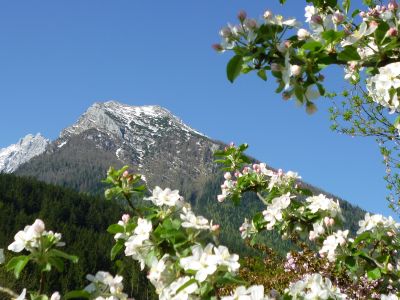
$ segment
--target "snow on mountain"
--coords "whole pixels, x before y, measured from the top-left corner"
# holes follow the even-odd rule
[[[15,171],[20,165],[28,161],[32,158],[43,153],[50,142],[39,133],[35,135],[29,134],[24,137],[25,138],[20,139],[18,143],[10,145],[11,146],[1,149],[0,150],[0,172],[10,173]]]
[[[60,137],[56,142],[58,148],[63,147],[71,137],[95,130],[96,134],[86,135],[85,139],[95,140],[104,147],[110,148],[110,138],[112,138],[117,147],[115,155],[119,160],[124,161],[124,157],[133,155],[135,163],[140,169],[143,165],[143,161],[146,156],[160,146],[159,140],[167,138],[178,144],[187,142],[193,139],[209,139],[205,135],[193,129],[187,125],[181,120],[166,109],[159,106],[132,106],[113,101],[101,103],[94,103],[79,119],[75,124],[65,129],[61,132]]]

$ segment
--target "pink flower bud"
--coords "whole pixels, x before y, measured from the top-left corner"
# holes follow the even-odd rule
[[[339,24],[343,22],[344,20],[344,15],[341,13],[337,11],[337,13],[336,11],[333,15],[333,18],[332,19],[334,23]]]
[[[290,48],[292,44],[293,43],[289,40],[287,40],[284,42],[284,46],[287,48]]]
[[[392,264],[390,263],[387,264],[387,268],[389,271],[393,271],[393,269],[394,269]]]
[[[230,28],[229,27],[225,27],[221,29],[219,33],[221,37],[226,38],[230,37],[231,35],[232,37],[232,32]]]
[[[389,10],[394,11],[398,9],[398,5],[396,1],[394,0],[393,0],[389,2],[388,7]]]
[[[223,195],[221,194],[217,196],[217,197],[218,202],[222,202],[221,203],[226,199],[226,195]]]
[[[212,47],[215,51],[221,52],[224,51],[224,47],[223,49],[222,45],[218,44],[213,44]]]
[[[243,10],[239,11],[239,12],[237,16],[239,20],[243,22],[246,18],[247,17],[247,13]]]
[[[374,20],[372,20],[369,24],[370,27],[378,27],[379,24]]]
[[[289,92],[283,92],[282,95],[282,99],[286,101],[291,99],[291,96]]]
[[[311,18],[311,22],[317,24],[323,24],[323,20],[321,16],[317,15],[313,15]]]
[[[266,19],[270,19],[273,15],[273,14],[270,10],[266,10],[263,15],[264,18]]]
[[[45,225],[43,221],[39,219],[36,219],[34,223],[32,225],[32,229],[36,232],[40,234],[44,232],[45,228]]]
[[[129,172],[126,170],[125,170],[122,175],[124,178],[128,177],[129,176]]]
[[[125,214],[123,215],[122,216],[122,220],[125,224],[129,222],[128,221],[130,220],[130,215],[129,214]]]
[[[290,69],[292,74],[295,76],[299,76],[302,72],[302,70],[300,66],[296,65],[292,65]]]
[[[275,72],[279,72],[281,71],[281,67],[280,65],[276,63],[272,63],[271,66],[271,71]]]
[[[390,28],[389,28],[386,34],[391,37],[396,37],[398,34],[398,30],[396,28],[392,27]]]
[[[231,173],[230,172],[226,172],[224,175],[224,177],[226,180],[230,180],[232,177]]]
[[[214,232],[219,230],[220,229],[220,225],[219,224],[215,224],[211,226],[211,231],[213,231]]]
[[[392,231],[388,231],[387,234],[390,238],[391,237],[395,235],[396,234]]]
[[[310,102],[307,102],[306,105],[306,113],[310,115],[315,113],[317,110],[317,108],[314,103]]]
[[[261,169],[260,170],[260,165],[258,164],[253,164],[253,170],[258,173],[259,173]]]
[[[367,12],[361,11],[359,14],[359,15],[361,18],[365,18],[367,14],[365,13]]]
[[[246,19],[244,22],[244,26],[249,29],[253,29],[257,28],[257,21],[254,19]]]

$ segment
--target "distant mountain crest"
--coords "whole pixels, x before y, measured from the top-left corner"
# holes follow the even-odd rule
[[[60,135],[61,139],[74,135],[79,134],[89,129],[94,128],[100,131],[117,135],[122,138],[124,134],[124,128],[131,129],[136,129],[133,127],[138,126],[149,131],[151,131],[155,134],[161,129],[173,126],[192,134],[204,135],[188,126],[166,109],[159,106],[132,106],[120,103],[116,101],[109,101],[107,102],[98,102],[89,107],[87,111],[83,114],[75,124],[63,130]]]
[[[13,172],[22,164],[28,161],[32,158],[41,154],[45,151],[50,142],[49,140],[45,138],[39,133],[35,135],[29,134],[22,138],[18,142],[0,150],[0,172],[9,173]]]

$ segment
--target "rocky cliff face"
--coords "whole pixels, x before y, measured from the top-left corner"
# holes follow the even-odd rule
[[[10,145],[11,146],[1,149],[0,150],[0,172],[9,173],[13,172],[22,164],[30,160],[30,159],[43,153],[49,144],[49,140],[48,140],[38,133],[35,135],[29,134],[24,137],[18,141],[18,143]]]
[[[220,147],[221,143],[214,141],[188,126],[167,110],[158,106],[131,106],[112,101],[102,103],[95,103],[83,114],[75,124],[63,130],[59,138],[52,143],[43,154],[24,165],[18,170],[18,174],[30,175],[49,182],[68,185],[69,181],[66,177],[70,177],[74,182],[73,173],[80,173],[79,169],[85,169],[88,177],[90,170],[101,171],[103,177],[109,166],[131,165],[132,169],[147,176],[151,184],[155,184],[179,188],[198,181],[215,172],[216,167],[213,162],[213,152]]]

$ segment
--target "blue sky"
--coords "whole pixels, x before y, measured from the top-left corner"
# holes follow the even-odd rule
[[[238,143],[246,142],[250,144],[250,154],[274,167],[300,172],[304,180],[371,211],[389,214],[385,197],[384,169],[378,149],[373,141],[339,135],[330,131],[327,109],[329,105],[327,100],[319,99],[319,112],[312,116],[305,115],[304,110],[274,94],[275,85],[273,81],[266,83],[251,75],[241,76],[233,86],[225,78],[225,66],[231,54],[216,54],[209,45],[219,41],[218,32],[228,21],[233,22],[238,11],[243,8],[252,16],[259,17],[267,7],[274,12],[303,19],[305,1],[289,0],[284,8],[279,5],[278,0],[260,1],[218,1],[214,0],[192,1],[136,1],[126,0],[114,1],[92,0],[48,1],[8,1],[0,0],[0,15],[0,148],[15,142],[26,134],[39,132],[51,139],[56,138],[61,130],[74,122],[95,101],[117,100],[132,105],[157,104],[167,108],[191,126],[215,139]],[[328,76],[328,85],[338,90],[344,87],[343,74],[332,72]]]

